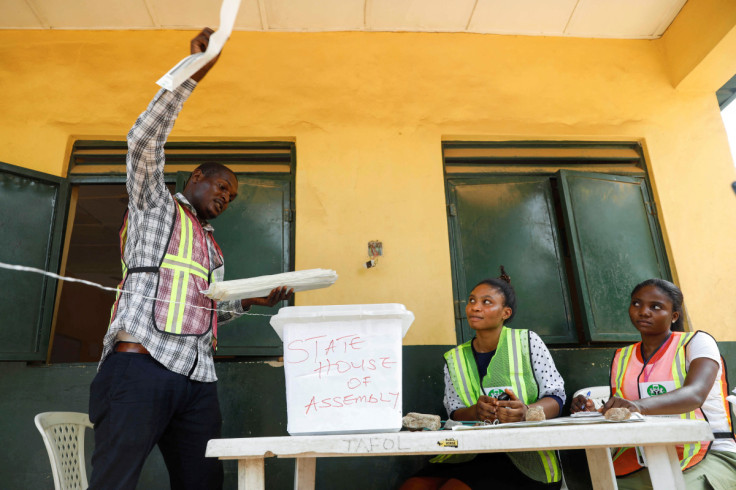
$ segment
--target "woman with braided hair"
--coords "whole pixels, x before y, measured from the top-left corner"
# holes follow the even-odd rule
[[[511,329],[506,326],[513,319],[516,309],[516,296],[509,277],[501,265],[501,278],[484,279],[472,289],[467,302],[466,313],[468,323],[476,334],[473,339],[445,353],[445,392],[444,403],[450,419],[458,421],[476,421],[488,423],[502,423],[524,421],[530,406],[541,407],[547,419],[559,416],[565,400],[564,384],[545,345],[536,333],[523,329]],[[430,464],[402,485],[401,490],[430,489],[452,490],[457,489],[503,488],[526,489],[556,489],[561,487],[561,467],[554,451],[535,451],[536,452],[488,453],[473,455],[441,455],[432,459]]]

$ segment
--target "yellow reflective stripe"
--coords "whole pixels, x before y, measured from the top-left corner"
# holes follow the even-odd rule
[[[554,472],[553,473],[554,480],[555,482],[561,480],[562,476],[562,472],[561,465],[557,456],[557,451],[550,451],[553,457],[552,459],[553,463]]]
[[[121,259],[122,277],[121,286],[125,279],[128,269],[124,260],[125,247],[127,243],[127,237],[128,219],[127,214],[125,218],[125,222],[120,232]],[[118,298],[121,293],[118,292],[116,295]]]
[[[702,445],[701,442],[695,442],[693,443],[687,443],[683,444],[683,456],[680,461],[680,465],[683,470],[690,462],[695,455],[699,453]],[[686,414],[681,414],[681,418],[686,419],[696,419],[694,412],[690,412]]]
[[[186,230],[186,234],[181,238],[185,239],[185,253],[184,257],[189,260],[191,260],[193,253],[193,241],[194,237],[193,224],[191,219],[186,219],[186,228],[182,226],[182,231]]]
[[[635,344],[630,346],[629,346],[622,349],[619,358],[615,380],[616,386],[616,394],[622,398],[621,390],[622,392],[623,379],[627,366],[630,360],[632,354],[634,350]]]
[[[553,451],[537,451],[542,461],[545,472],[547,483],[557,482],[560,479],[559,474],[560,474],[557,459]]]
[[[518,398],[525,403],[527,402],[526,389],[526,385],[524,377],[524,362],[522,348],[522,333],[529,333],[525,330],[514,330],[508,329],[507,332],[511,335],[510,350],[512,354],[512,371],[514,374],[514,378],[512,382],[514,386],[514,391]]]
[[[685,350],[683,347],[686,342],[691,336],[687,334],[681,334],[676,347],[676,352],[673,360],[672,371],[672,377],[675,385],[675,389],[680,389],[684,384],[686,367]],[[688,412],[686,413],[681,413],[680,417],[684,419],[689,419],[693,418],[694,412]]]
[[[623,448],[619,448],[618,450],[612,458],[613,461],[615,461],[628,450],[633,449],[635,449],[632,447],[621,447]]]
[[[458,378],[461,383],[461,390],[457,390],[464,404],[468,407],[472,405],[471,396],[468,385],[463,366],[460,363],[460,359],[463,357],[460,351],[460,345],[450,352],[451,363],[454,365],[453,371],[454,369],[455,378]]]
[[[178,329],[174,323],[174,319],[178,305],[175,303],[169,303],[169,306],[167,314],[167,319],[165,329],[165,331],[175,333],[179,333],[181,330],[181,324]],[[174,301],[176,301],[177,293],[178,291],[179,281],[182,271],[174,270],[171,286],[171,293],[170,298]]]
[[[454,388],[464,405],[468,407],[476,403],[482,389],[478,378],[477,367],[475,364],[471,349],[469,342],[458,346],[445,354],[448,369]]]
[[[177,255],[181,257],[183,255],[185,244],[184,245],[185,239],[185,233],[186,235],[185,226],[189,221],[182,206],[178,205],[179,210],[181,227],[179,244],[178,248]]]
[[[428,461],[431,463],[441,463],[452,457],[452,454],[440,454],[435,456]]]
[[[692,337],[692,333],[681,334],[676,348],[676,352],[672,368],[672,375],[675,385],[675,389],[679,389],[683,386],[686,375],[686,362],[684,344]]]
[[[623,387],[624,383],[624,375],[626,372],[626,368],[628,368],[632,353],[634,352],[634,345],[629,346],[624,348],[621,352],[621,356],[619,357],[618,370],[616,374],[616,384],[617,392],[620,392]]]
[[[471,406],[477,402],[477,397],[474,393],[473,386],[478,386],[477,367],[474,373],[471,366],[469,357],[472,357],[472,351],[469,353],[467,348],[462,345],[457,347],[457,353],[459,357],[458,362],[460,369],[458,374],[461,376],[461,381],[463,385],[466,406]]]
[[[687,466],[695,455],[698,454],[701,448],[701,442],[695,442],[697,443],[684,444],[683,449],[683,457],[680,462],[680,466],[683,470]]]
[[[517,377],[516,375],[518,370],[514,332],[507,328],[502,327],[498,346],[503,345],[507,352],[507,357],[510,363],[510,374],[511,372],[510,381],[511,387],[515,394],[519,396],[518,388],[519,389]]]
[[[476,403],[482,391],[481,382],[479,378],[478,368],[473,355],[471,345],[468,343],[461,345],[462,359],[462,364],[464,372],[468,380],[469,398],[471,404]]]
[[[176,311],[175,322],[176,320],[176,333],[180,335],[183,325],[183,319],[187,294],[188,288],[189,283],[188,276],[184,275],[181,278],[180,292],[179,295],[180,300],[176,303],[172,305]]]
[[[180,271],[198,276],[205,280],[208,280],[209,274],[206,268],[205,268],[200,264],[194,261],[184,259],[168,254],[167,253],[161,265],[162,268],[167,268]]]

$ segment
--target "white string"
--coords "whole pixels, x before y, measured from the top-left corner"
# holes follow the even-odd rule
[[[98,288],[103,290],[123,294],[127,294],[140,296],[145,299],[161,302],[176,304],[180,304],[194,308],[221,313],[234,313],[239,314],[239,311],[227,309],[214,309],[202,306],[195,305],[184,302],[170,301],[154,297],[150,297],[137,292],[108,287],[102,285],[97,283],[81,279],[63,276],[57,274],[33,267],[9,264],[0,261],[0,268],[4,269],[35,273],[47,276],[56,279],[69,282],[75,282]],[[245,315],[270,317],[274,315],[253,313],[245,311]]]

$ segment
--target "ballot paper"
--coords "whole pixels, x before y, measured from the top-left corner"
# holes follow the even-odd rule
[[[198,71],[218,55],[229,37],[232,31],[239,8],[241,0],[223,0],[220,12],[220,25],[218,30],[211,35],[208,46],[205,52],[193,54],[183,59],[167,73],[157,81],[158,85],[170,91],[174,90],[186,80]]]
[[[543,421],[525,421],[474,426],[466,425],[453,426],[451,430],[478,430],[519,427],[543,426],[566,425],[579,425],[596,423],[622,423],[641,422],[646,420],[646,417],[639,413],[632,412],[629,419],[618,421],[605,419],[602,415],[597,416],[575,417],[561,417],[550,419]]]
[[[603,414],[599,412],[595,411],[582,411],[580,412],[572,413],[569,417],[576,418],[582,418],[589,417],[587,418],[603,417]]]
[[[201,291],[204,295],[217,301],[251,298],[267,296],[273,288],[284,286],[297,292],[328,287],[336,282],[338,275],[334,270],[320,269],[312,269],[250,278],[212,283],[206,291]]]

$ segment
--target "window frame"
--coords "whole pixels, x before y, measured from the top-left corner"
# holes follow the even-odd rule
[[[189,172],[205,161],[217,161],[226,165],[238,175],[264,179],[285,180],[289,181],[288,208],[283,210],[289,221],[288,245],[284,258],[285,266],[289,271],[294,269],[296,216],[295,204],[296,148],[294,141],[282,141],[222,142],[168,142],[165,146],[166,165],[163,176],[167,185],[176,185],[178,176],[184,171]],[[98,184],[124,184],[126,180],[125,158],[127,151],[127,143],[123,141],[79,140],[74,143],[69,161],[66,182],[71,190],[77,185]],[[217,352],[220,356],[253,358],[262,357],[272,358],[282,355],[283,347],[263,347],[254,345],[243,348],[223,348],[224,352]],[[58,288],[54,296],[54,306],[51,310],[53,318],[49,330],[43,357],[49,362],[55,331],[56,315],[62,288]],[[67,256],[70,234],[67,233],[63,240],[59,261]],[[74,218],[66,213],[64,223],[71,231],[73,224],[68,221]],[[72,199],[67,198],[67,209]]]
[[[672,268],[666,248],[643,150],[640,142],[578,141],[442,141],[442,150],[453,287],[453,302],[456,327],[456,336],[458,343],[465,341],[462,323],[464,315],[463,306],[465,298],[459,297],[464,287],[461,283],[464,277],[460,263],[462,257],[458,249],[459,237],[453,219],[452,180],[512,176],[547,176],[552,178],[562,170],[578,172],[593,172],[625,177],[637,177],[643,179],[644,188],[650,199],[646,204],[651,216],[655,246],[662,256],[667,279],[672,279]],[[586,314],[579,290],[570,288],[569,295],[579,303],[572,313],[577,316],[576,323],[584,328],[579,332],[578,341],[572,344],[555,344],[561,346],[607,345],[624,339],[608,339],[590,338],[583,319]],[[569,240],[567,223],[561,221],[559,231]],[[575,289],[580,287],[573,269],[567,269],[567,276],[575,280]],[[571,260],[576,260],[571,249]]]

